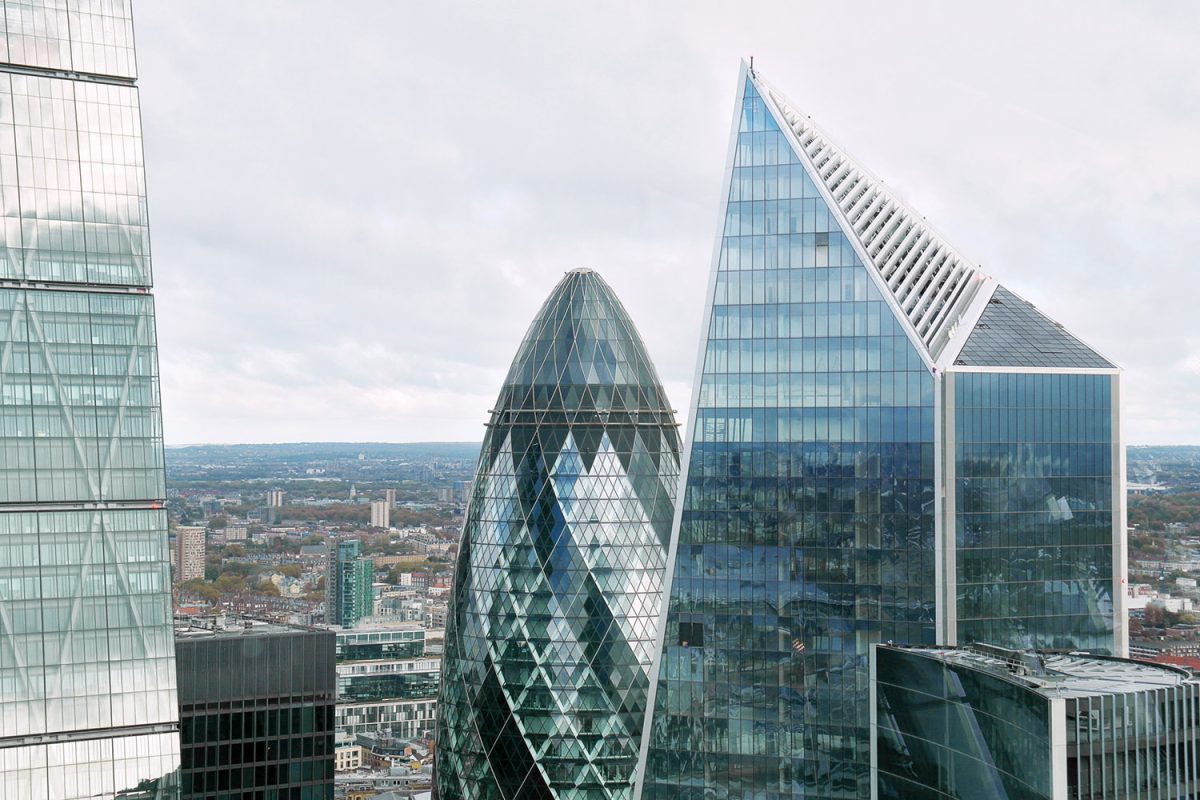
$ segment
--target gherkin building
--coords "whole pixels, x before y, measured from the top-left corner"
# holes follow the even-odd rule
[[[488,422],[457,561],[443,664],[434,783],[439,799],[631,798],[651,670],[679,468],[679,440],[672,410],[637,331],[609,286],[592,270],[570,271],[552,292],[524,337]]]

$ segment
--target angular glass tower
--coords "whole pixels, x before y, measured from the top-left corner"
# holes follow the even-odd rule
[[[0,42],[0,430],[0,796],[16,798],[175,797],[179,751],[158,376],[139,105],[128,2],[3,0]]]
[[[457,562],[443,666],[434,784],[440,800],[463,798],[626,798],[631,795],[654,653],[667,545],[678,478],[679,441],[672,411],[636,329],[610,288],[590,269],[568,272],[543,306],[522,342],[488,423]]]
[[[639,772],[644,797],[866,797],[869,793],[868,655],[874,643],[953,644],[984,640],[1000,645],[1080,648],[1119,653],[1122,592],[1123,470],[1117,427],[1118,369],[969,262],[755,73],[742,69],[727,168],[724,223],[714,254],[677,517],[673,526],[662,640]]]

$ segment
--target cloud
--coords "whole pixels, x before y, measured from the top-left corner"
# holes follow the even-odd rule
[[[751,14],[716,3],[475,5],[362,2],[332,14],[327,3],[140,4],[136,21],[168,442],[476,439],[525,328],[563,271],[592,265],[614,286],[642,333],[677,409],[687,409],[715,225],[738,58],[752,53],[763,73],[989,271],[1125,367],[1129,441],[1200,443],[1200,376],[1180,350],[1191,324],[1200,238],[1200,163],[1190,156],[1200,135],[1200,86],[1192,67],[1198,13],[1188,5],[1015,4],[999,14],[960,4],[855,7],[780,5]]]

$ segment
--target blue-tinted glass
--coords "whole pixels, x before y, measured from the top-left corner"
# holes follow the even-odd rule
[[[747,81],[705,348],[648,752],[644,797],[867,797],[869,752],[868,652],[876,641],[932,642],[934,636],[933,379],[752,85]]]
[[[1037,692],[982,669],[946,663],[937,657],[885,647],[877,651],[876,695],[878,727],[879,791],[880,798],[928,798],[935,800],[1048,800],[1053,796],[1050,784],[1050,729],[1048,700]]]
[[[1079,374],[955,373],[955,480],[958,643],[983,642],[1012,647],[1087,649],[1107,653],[1113,651],[1113,494],[1111,375]]]

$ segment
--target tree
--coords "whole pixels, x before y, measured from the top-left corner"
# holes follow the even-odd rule
[[[228,525],[228,521],[226,517],[222,516],[214,516],[209,522],[208,529],[213,531],[226,529]]]
[[[253,589],[257,594],[276,597],[281,595],[280,589],[273,583],[268,580],[262,580],[254,584]]]

